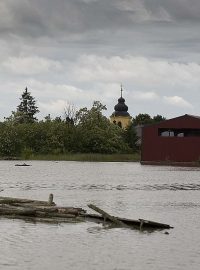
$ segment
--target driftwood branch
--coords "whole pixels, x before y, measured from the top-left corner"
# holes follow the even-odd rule
[[[89,204],[88,207],[101,214],[104,218],[105,219],[107,219],[117,225],[123,227],[130,227],[124,223],[117,218],[113,216],[112,216],[103,210],[96,206],[92,204]]]
[[[167,224],[163,223],[156,222],[148,220],[140,219],[136,220],[118,217],[114,217],[110,215],[101,209],[96,206],[90,204],[87,206],[102,215],[92,214],[88,214],[87,212],[84,216],[90,220],[96,221],[98,223],[100,222],[104,223],[106,217],[109,221],[110,221],[119,226],[142,230],[146,230],[165,229],[172,229],[173,227]]]

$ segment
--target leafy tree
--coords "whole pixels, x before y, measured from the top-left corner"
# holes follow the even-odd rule
[[[163,121],[167,119],[166,118],[160,115],[157,115],[153,117],[153,123],[158,123]]]
[[[56,116],[58,117],[55,117],[54,121],[60,123],[62,122],[62,120],[61,116]]]
[[[14,126],[8,122],[7,122],[0,124],[0,155],[6,157],[17,156],[21,151],[21,147],[22,141],[15,126]]]
[[[144,125],[156,123],[166,120],[166,118],[160,115],[159,114],[155,116],[152,119],[151,116],[149,114],[143,113],[138,114],[134,119],[133,117],[133,123],[135,126],[140,125]]]
[[[138,114],[133,120],[133,123],[135,126],[140,125],[144,125],[152,123],[152,119],[150,115],[145,113],[143,114],[142,113]]]
[[[84,125],[90,127],[95,126],[99,126],[108,122],[110,121],[102,114],[103,109],[104,110],[107,110],[106,106],[101,104],[99,101],[94,101],[93,104],[92,108],[89,110],[85,107],[80,109],[76,114],[75,120],[79,125]]]
[[[27,87],[24,92],[22,94],[21,99],[20,97],[21,102],[17,107],[17,112],[13,112],[14,116],[15,119],[17,123],[32,123],[38,120],[37,119],[35,116],[39,111],[37,105],[36,107],[36,102],[34,97],[32,97],[30,91],[29,93]]]
[[[36,121],[35,114],[28,114],[28,107],[25,102],[27,95],[31,97],[30,93],[26,89],[22,96],[20,104],[17,111],[12,113],[11,117],[7,118],[3,123],[0,123],[0,156],[16,156],[18,155],[29,156],[33,154],[60,154],[69,152],[80,153],[102,153],[106,154],[119,153],[129,153],[140,150],[139,149],[137,133],[138,135],[141,128],[136,126],[159,122],[166,119],[160,115],[157,115],[152,118],[147,114],[140,114],[135,117],[130,125],[125,130],[120,128],[109,121],[108,118],[103,115],[103,111],[106,110],[106,106],[97,101],[94,102],[91,108],[82,108],[78,111],[74,112],[71,107],[66,108],[65,118],[57,117],[53,119],[49,114],[41,121]],[[35,113],[39,112],[35,105]],[[34,101],[34,97],[30,100]],[[20,125],[15,123],[21,123]]]
[[[48,115],[44,117],[45,121],[50,122],[52,121],[51,116],[49,113]]]
[[[103,153],[109,153],[126,152],[130,150],[127,144],[124,142],[122,129],[111,123],[102,113],[103,110],[106,110],[106,106],[101,104],[99,101],[94,101],[93,105],[91,109],[83,108],[78,111],[76,115],[77,124],[76,128],[77,136],[77,144],[80,152]]]
[[[134,152],[139,150],[139,148],[137,144],[138,140],[139,139],[137,135],[136,128],[132,122],[125,130],[124,133],[124,137],[125,141],[128,145]]]

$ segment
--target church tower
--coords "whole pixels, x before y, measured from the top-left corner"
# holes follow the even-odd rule
[[[110,117],[110,121],[115,124],[116,124],[122,128],[125,129],[131,122],[131,118],[132,118],[128,112],[128,107],[125,103],[125,99],[122,96],[122,92],[123,90],[121,85],[121,96],[118,100],[118,104],[114,106],[114,111],[113,113]]]

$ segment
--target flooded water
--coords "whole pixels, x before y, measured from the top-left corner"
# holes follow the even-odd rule
[[[93,203],[114,215],[135,219],[142,218],[170,224],[175,228],[167,231],[170,233],[165,235],[165,231],[143,232],[122,228],[104,229],[102,225],[88,222],[76,224],[64,224],[56,225],[40,223],[32,223],[21,220],[12,220],[0,219],[0,232],[1,236],[0,249],[0,269],[31,270],[79,269],[96,270],[157,270],[161,269],[186,270],[200,270],[200,169],[194,168],[143,166],[137,163],[99,163],[77,162],[56,162],[30,161],[31,167],[16,167],[14,161],[0,161],[0,196],[8,196],[47,200],[50,193],[54,193],[54,200],[58,205],[83,207],[89,212],[93,212],[87,208],[87,204]]]

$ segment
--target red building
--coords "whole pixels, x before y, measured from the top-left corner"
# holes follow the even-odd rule
[[[182,116],[167,120],[160,123],[147,126],[144,126],[142,131],[141,162],[143,164],[161,164],[184,165],[200,165],[200,117],[186,114]]]

